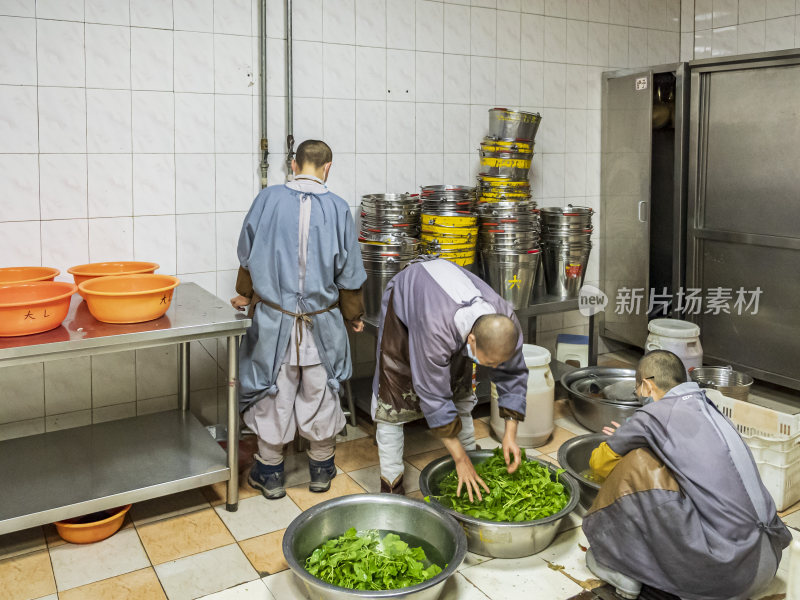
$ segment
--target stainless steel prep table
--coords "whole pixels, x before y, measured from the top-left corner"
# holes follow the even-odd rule
[[[98,322],[92,317],[80,296],[74,295],[67,317],[59,328],[39,334],[14,338],[0,338],[0,366],[11,366],[50,360],[177,344],[179,351],[178,393],[179,405],[175,410],[8,440],[0,442],[0,534],[6,533],[215,483],[227,480],[227,509],[234,512],[238,506],[238,457],[236,444],[228,444],[227,455],[209,433],[189,411],[189,342],[226,336],[228,344],[228,431],[235,432],[231,439],[238,439],[239,423],[238,398],[238,340],[252,321],[194,283],[186,283],[176,289],[169,310],[162,318],[144,323],[119,325]]]

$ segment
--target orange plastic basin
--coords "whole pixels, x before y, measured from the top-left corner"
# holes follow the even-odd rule
[[[76,285],[66,282],[42,281],[0,286],[0,336],[7,337],[39,333],[59,327],[67,315],[72,295],[78,290]]]
[[[78,285],[81,294],[86,300],[90,312],[99,321],[110,323],[138,323],[160,318],[170,306],[174,289],[180,282],[176,277],[158,274],[135,274],[92,278]]]
[[[133,505],[129,505],[90,515],[61,521],[55,523],[57,531],[61,538],[68,542],[76,544],[83,544],[96,542],[106,539],[118,531],[123,524],[125,516]],[[99,516],[101,520],[88,520]],[[105,514],[111,515],[105,518],[101,516]]]
[[[0,285],[41,281],[53,281],[56,276],[61,272],[57,269],[48,267],[10,267],[8,268],[0,268]]]
[[[157,263],[149,262],[125,261],[113,262],[93,263],[75,266],[68,269],[68,273],[72,274],[76,285],[79,285],[86,280],[98,277],[114,275],[120,275],[152,273],[160,267]]]

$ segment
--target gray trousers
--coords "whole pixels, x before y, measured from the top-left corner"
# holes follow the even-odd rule
[[[275,397],[266,396],[243,413],[243,421],[258,437],[259,456],[264,464],[277,465],[283,461],[283,448],[285,444],[292,442],[297,432],[310,442],[309,458],[316,461],[326,460],[334,456],[336,435],[344,428],[346,422],[338,396],[327,384],[328,376],[323,365],[297,366],[282,364],[277,379],[278,392]]]
[[[381,477],[391,484],[395,482],[397,478],[404,473],[404,423],[389,423],[376,421],[376,439],[378,447]],[[473,420],[471,414],[476,402],[476,397],[471,394],[454,401],[460,419],[462,424],[462,428],[458,435],[458,439],[467,451],[475,450],[476,445]]]

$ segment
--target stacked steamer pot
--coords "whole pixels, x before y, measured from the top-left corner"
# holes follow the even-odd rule
[[[478,211],[480,222],[480,235],[479,242],[485,280],[517,310],[528,305],[540,260],[540,227],[538,211],[531,197],[529,174],[533,156],[534,140],[541,118],[539,114],[496,108],[489,111],[490,136],[485,138],[480,147],[481,173],[478,179]]]
[[[541,208],[543,264],[547,293],[564,298],[577,298],[585,276],[591,248],[592,220],[593,209],[569,205],[565,208],[559,207]]]
[[[420,207],[418,196],[405,194],[370,194],[362,197],[360,216],[360,235],[359,239],[363,262],[367,275],[364,291],[365,319],[376,320],[380,317],[381,299],[385,288],[390,279],[407,265],[418,254]]]
[[[475,212],[476,196],[475,188],[455,185],[422,186],[421,235],[421,253],[439,256],[467,269],[472,269],[475,263],[478,226],[478,216]]]

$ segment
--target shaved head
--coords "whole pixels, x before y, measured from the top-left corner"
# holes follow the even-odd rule
[[[636,372],[636,380],[637,386],[645,380],[651,380],[656,387],[665,392],[670,390],[680,384],[686,382],[686,369],[680,358],[674,353],[664,350],[654,350],[644,355],[638,364]]]
[[[488,358],[488,364],[500,364],[511,358],[516,349],[520,333],[518,328],[512,319],[504,315],[496,314],[479,316],[474,325],[472,331],[475,340],[476,350]]]

